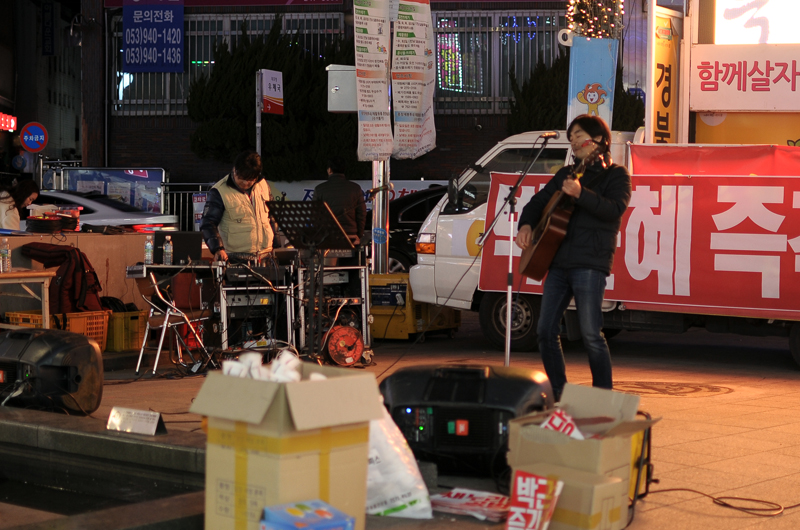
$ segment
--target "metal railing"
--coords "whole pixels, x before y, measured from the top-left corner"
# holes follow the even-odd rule
[[[432,13],[434,29],[437,87],[434,103],[436,114],[508,113],[508,98],[512,96],[508,73],[513,69],[520,83],[527,78],[540,61],[549,67],[559,54],[558,31],[567,27],[564,10],[536,10],[502,11],[483,10],[479,11],[438,11]],[[201,76],[210,74],[214,65],[213,53],[218,42],[225,42],[231,49],[238,41],[243,23],[251,36],[265,35],[272,29],[276,14],[252,13],[248,14],[219,14],[187,15],[184,20],[185,48],[184,73],[142,73],[130,74],[122,72],[122,18],[116,16],[112,21],[111,49],[118,50],[112,56],[111,74],[112,112],[116,116],[183,115],[187,113],[186,101],[191,83]],[[282,33],[297,33],[300,43],[310,52],[320,56],[333,39],[344,34],[344,17],[342,13],[319,12],[284,14]]]
[[[184,20],[184,69],[182,73],[161,73],[157,72],[132,74],[123,72],[122,17],[114,17],[111,22],[113,30],[109,38],[112,62],[110,75],[112,103],[112,113],[117,116],[182,115],[188,114],[186,104],[191,83],[204,75],[209,75],[214,66],[214,50],[218,43],[225,42],[231,50],[239,40],[242,24],[246,24],[248,34],[252,37],[269,34],[277,14],[257,13],[243,14],[219,14],[185,15]],[[344,13],[319,12],[315,13],[288,13],[283,15],[282,33],[297,34],[300,44],[310,52],[321,56],[327,44],[343,33]]]
[[[437,90],[434,100],[435,112],[439,114],[503,114],[509,112],[508,100],[512,95],[509,73],[513,70],[519,83],[527,79],[540,61],[549,67],[559,55],[558,32],[567,27],[564,10],[527,10],[523,11],[442,11],[433,13],[437,67]]]
[[[194,231],[195,227],[194,194],[201,192],[207,192],[215,183],[165,183],[164,196],[164,213],[178,216],[179,224],[180,231]]]

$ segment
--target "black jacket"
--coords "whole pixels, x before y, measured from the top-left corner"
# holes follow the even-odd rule
[[[326,202],[346,233],[351,236],[363,237],[366,218],[366,208],[363,189],[357,184],[350,181],[342,174],[335,173],[330,175],[327,181],[316,186],[313,197],[314,201],[322,201]]]
[[[631,181],[627,169],[613,163],[608,169],[604,169],[600,163],[596,163],[587,169],[580,181],[582,187],[580,196],[575,202],[575,207],[569,222],[565,236],[552,262],[550,267],[566,268],[588,268],[610,273],[617,244],[617,236],[621,223],[622,216],[626,209],[631,197]],[[555,192],[561,189],[563,181],[570,175],[573,166],[567,166],[558,171],[542,190],[536,194],[524,208],[520,216],[519,227],[527,224],[534,227],[538,224],[545,206]]]

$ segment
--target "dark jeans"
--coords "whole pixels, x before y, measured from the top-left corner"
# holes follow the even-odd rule
[[[569,269],[551,268],[545,280],[537,331],[539,347],[545,369],[552,386],[555,400],[559,400],[567,379],[565,369],[565,363],[560,340],[560,322],[573,296],[576,303],[583,343],[588,352],[589,362],[593,378],[593,386],[612,389],[612,369],[609,349],[601,330],[603,321],[602,304],[606,281],[605,273],[592,269]]]

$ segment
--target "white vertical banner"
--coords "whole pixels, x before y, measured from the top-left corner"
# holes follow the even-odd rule
[[[392,64],[392,107],[394,115],[394,142],[393,157],[397,159],[414,159],[434,149],[436,145],[436,133],[434,125],[433,104],[436,71],[434,67],[434,40],[431,13],[429,0],[396,0],[398,4],[398,13],[394,28]]]
[[[363,161],[379,161],[388,159],[392,153],[392,135],[389,104],[389,55],[390,37],[389,0],[354,0],[355,50],[358,121],[358,160]]]

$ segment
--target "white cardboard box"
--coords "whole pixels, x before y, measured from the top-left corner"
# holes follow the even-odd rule
[[[545,463],[602,475],[619,477],[623,481],[627,491],[631,474],[631,435],[655,424],[660,419],[648,420],[635,420],[639,401],[638,396],[598,388],[567,384],[562,394],[561,405],[575,420],[587,440],[577,440],[559,432],[541,428],[540,424],[547,418],[549,412],[536,413],[509,421],[509,442],[508,463],[514,469],[533,464]],[[600,438],[589,438],[597,433]]]
[[[206,453],[206,501],[205,528],[217,530],[258,530],[262,510],[267,506],[318,498],[355,518],[357,530],[364,529],[369,435],[369,421],[382,416],[377,384],[373,374],[304,363],[302,367],[303,380],[295,383],[277,383],[238,378],[211,371],[189,411],[208,417],[208,437]],[[308,381],[312,372],[324,374],[328,379],[320,381]]]
[[[627,492],[624,483],[620,478],[601,475],[550,464],[539,463],[525,466],[515,467],[514,471],[523,471],[547,478],[554,481],[559,479],[564,484],[561,494],[556,504],[548,530],[620,530],[626,526],[628,513]]]

